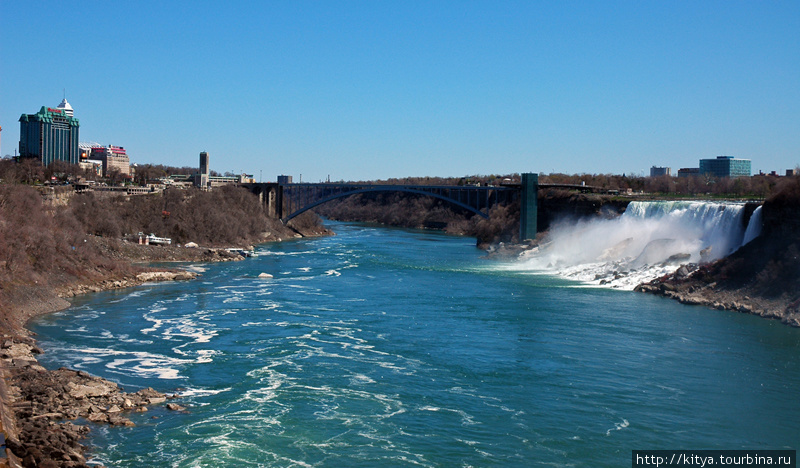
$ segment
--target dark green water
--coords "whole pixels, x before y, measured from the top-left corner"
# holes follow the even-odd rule
[[[630,466],[632,449],[797,449],[800,436],[800,331],[757,317],[693,307],[638,293],[581,287],[561,279],[512,270],[483,259],[471,240],[436,233],[332,224],[338,236],[260,246],[258,257],[241,262],[209,265],[199,280],[89,295],[76,300],[72,309],[40,319],[33,327],[47,353],[41,359],[48,367],[71,366],[117,381],[130,392],[146,386],[180,394],[188,412],[176,413],[157,407],[147,413],[132,415],[136,428],[93,427],[96,460],[110,466],[131,467],[305,466],[338,467],[412,466],[429,467]],[[274,279],[257,279],[261,271],[274,275]]]

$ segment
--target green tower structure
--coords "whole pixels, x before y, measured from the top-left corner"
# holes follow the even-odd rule
[[[20,156],[24,158],[37,158],[44,167],[55,161],[60,160],[73,164],[78,164],[80,155],[79,150],[79,120],[72,115],[72,109],[64,107],[51,108],[43,106],[37,114],[23,114],[20,118],[20,137],[19,148]]]

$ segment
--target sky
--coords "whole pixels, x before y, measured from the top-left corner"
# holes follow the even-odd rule
[[[307,182],[434,176],[450,177],[531,172],[543,173],[648,175],[651,166],[698,167],[699,159],[728,155],[752,160],[753,172],[785,171],[800,165],[800,1],[519,1],[346,1],[81,1],[77,2],[0,0],[0,155],[13,155],[18,148],[20,115],[55,106],[66,96],[80,122],[80,141],[125,147],[133,163],[197,167],[201,150],[209,152],[212,171],[246,173],[266,182],[284,173]]]

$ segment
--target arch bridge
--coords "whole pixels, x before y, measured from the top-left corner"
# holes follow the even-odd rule
[[[535,238],[537,208],[538,174],[522,174],[522,184],[494,186],[454,186],[339,183],[255,183],[241,184],[259,197],[268,215],[285,223],[306,211],[332,200],[362,193],[389,192],[409,193],[437,198],[474,214],[488,219],[490,210],[493,206],[507,204],[519,199],[521,203],[521,239]]]

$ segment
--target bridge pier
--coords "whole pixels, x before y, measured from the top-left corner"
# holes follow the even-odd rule
[[[521,176],[521,192],[520,215],[520,241],[524,241],[530,239],[535,239],[537,231],[538,201],[538,173],[523,173]]]
[[[276,183],[256,183],[254,184],[243,184],[253,193],[257,195],[268,217],[280,220],[283,216],[283,186]]]

